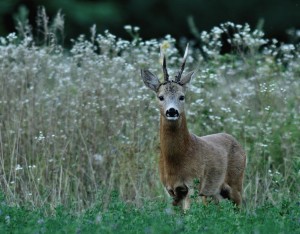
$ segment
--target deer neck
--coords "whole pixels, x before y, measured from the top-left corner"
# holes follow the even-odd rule
[[[160,138],[161,156],[171,160],[174,162],[178,160],[182,159],[182,157],[185,157],[186,151],[187,147],[188,148],[191,141],[189,132],[187,126],[185,114],[183,113],[180,118],[176,121],[170,121],[166,120],[163,116],[160,116]]]

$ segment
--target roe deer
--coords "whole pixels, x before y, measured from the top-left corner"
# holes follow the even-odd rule
[[[160,82],[158,78],[148,70],[144,69],[141,70],[141,75],[145,85],[156,93],[159,104],[160,114],[160,158],[159,162],[160,176],[161,181],[169,194],[173,199],[173,205],[181,205],[184,211],[189,208],[190,202],[189,198],[192,193],[195,179],[200,181],[198,189],[198,193],[202,198],[203,203],[206,204],[206,198],[211,197],[216,203],[222,198],[227,198],[240,207],[242,200],[242,188],[246,159],[246,155],[241,146],[233,136],[223,133],[221,133],[199,137],[189,132],[187,126],[184,108],[186,84],[191,80],[194,72],[190,72],[182,76],[188,53],[188,46],[187,44],[181,68],[174,79],[169,79],[166,63],[165,55],[163,55],[163,66],[164,81]]]

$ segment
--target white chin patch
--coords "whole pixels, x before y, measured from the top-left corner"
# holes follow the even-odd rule
[[[179,116],[175,116],[177,117],[167,117],[166,116],[167,120],[174,121],[178,120]]]

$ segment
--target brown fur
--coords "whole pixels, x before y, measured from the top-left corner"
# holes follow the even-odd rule
[[[148,70],[144,69],[141,70],[141,75],[145,85],[155,92],[158,98],[160,109],[160,143],[161,151],[159,163],[160,173],[160,179],[168,192],[173,199],[173,205],[181,205],[185,211],[189,206],[189,197],[194,186],[193,181],[197,178],[200,182],[197,189],[202,199],[203,203],[206,203],[206,198],[210,197],[217,202],[223,197],[231,200],[239,207],[242,201],[242,188],[246,159],[245,153],[237,141],[229,134],[221,133],[199,137],[193,134],[188,131],[184,109],[184,97],[186,85],[192,78],[194,72],[190,72],[182,77],[184,67],[188,53],[188,46],[187,46],[180,71],[174,80],[170,80],[166,67],[165,55],[163,59],[164,82],[162,84],[157,77]]]
[[[162,182],[171,195],[173,193],[174,205],[181,204],[185,210],[189,207],[188,193],[181,194],[175,191],[186,188],[190,189],[193,185],[193,179],[200,179],[199,190],[200,196],[211,197],[218,201],[223,192],[223,195],[233,201],[236,205],[240,206],[242,201],[242,189],[243,177],[245,166],[246,156],[243,150],[236,140],[230,135],[222,133],[199,137],[188,132],[185,114],[183,113],[178,121],[168,121],[162,115],[160,118],[160,142],[161,152],[159,164],[160,170],[160,177]],[[185,205],[181,203],[186,199],[187,204]]]

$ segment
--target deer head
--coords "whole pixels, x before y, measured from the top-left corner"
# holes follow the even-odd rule
[[[180,70],[174,78],[175,79],[169,79],[169,75],[167,69],[166,62],[166,58],[164,54],[162,54],[163,58],[163,63],[162,65],[164,77],[164,81],[160,82],[157,76],[152,73],[148,70],[144,69],[141,70],[141,75],[145,85],[156,93],[159,104],[160,110],[161,115],[170,121],[175,121],[179,119],[184,111],[185,91],[186,85],[191,79],[195,71],[190,72],[185,75],[182,75],[184,70],[185,65],[188,53],[188,45],[187,45]]]

